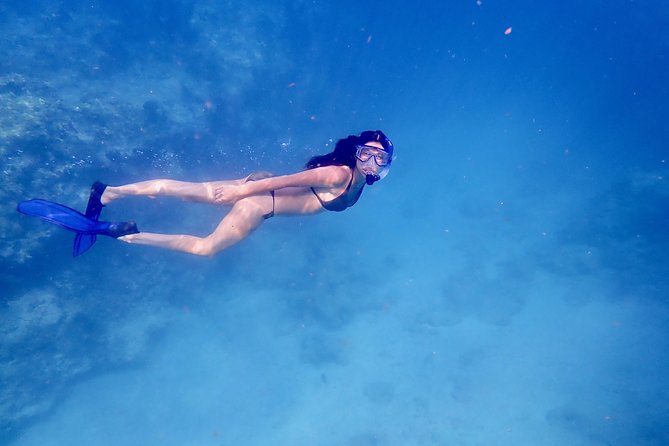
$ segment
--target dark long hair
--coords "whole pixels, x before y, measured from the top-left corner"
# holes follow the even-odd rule
[[[372,131],[368,130],[363,132],[359,136],[351,135],[337,142],[333,151],[327,154],[314,156],[307,162],[306,167],[308,169],[332,165],[349,166],[352,170],[356,166],[356,146],[372,141],[379,141],[387,152],[392,155],[393,151],[393,147],[392,143],[381,130]]]

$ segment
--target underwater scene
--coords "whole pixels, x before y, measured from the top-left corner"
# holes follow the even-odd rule
[[[418,445],[668,445],[669,436],[669,2],[635,0],[542,2],[522,0],[399,1],[235,0],[5,0],[0,3],[0,228],[0,446],[90,445],[306,445],[329,446]],[[105,203],[117,186],[161,178],[199,184],[249,178],[245,183],[205,189],[206,198],[150,191]],[[339,142],[369,129],[387,134],[350,145],[350,166],[337,162],[306,170],[311,157],[333,153]],[[95,180],[110,186],[94,196],[100,218],[86,211]],[[215,251],[190,249],[225,232]],[[343,190],[345,212],[327,210]],[[107,224],[136,221],[137,232]],[[306,206],[287,217],[293,198]]]

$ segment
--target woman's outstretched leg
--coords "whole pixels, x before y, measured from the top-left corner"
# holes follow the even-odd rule
[[[237,201],[231,210],[219,224],[213,233],[206,237],[200,237],[188,235],[173,235],[142,232],[121,237],[118,239],[128,243],[148,245],[204,256],[211,256],[235,244],[246,237],[263,223],[264,217],[273,207],[271,196],[254,196]]]
[[[100,200],[104,206],[115,200],[123,197],[132,195],[153,197],[158,196],[171,196],[180,198],[185,200],[209,203],[215,203],[214,198],[214,190],[223,185],[235,185],[242,184],[247,181],[265,178],[273,175],[268,172],[260,171],[262,172],[255,172],[241,179],[204,182],[189,182],[167,179],[163,179],[151,180],[114,187],[115,186],[107,186]]]
[[[235,185],[242,184],[247,181],[265,178],[273,175],[268,172],[261,171],[255,172],[242,179],[205,182],[189,182],[167,179],[163,179],[151,180],[114,187],[115,186],[107,186],[100,200],[103,205],[106,205],[112,201],[127,196],[147,196],[151,197],[160,196],[171,196],[180,198],[185,200],[209,203],[214,203],[214,190],[218,187],[225,185]]]
[[[188,182],[166,179],[158,179],[118,186],[107,186],[102,195],[101,200],[102,204],[106,205],[115,200],[127,196],[147,196],[151,197],[160,196],[171,196],[181,198],[186,200],[210,203],[214,202],[214,197],[213,192],[217,186],[224,184],[235,184],[242,180],[204,182],[200,183]]]

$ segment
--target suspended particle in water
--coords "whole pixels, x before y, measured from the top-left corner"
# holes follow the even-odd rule
[[[512,27],[508,27],[504,32],[505,35],[510,35],[512,32]]]

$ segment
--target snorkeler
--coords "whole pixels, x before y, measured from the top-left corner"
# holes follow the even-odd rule
[[[109,236],[128,243],[148,245],[204,256],[211,256],[235,244],[246,237],[270,217],[282,215],[307,215],[326,211],[343,211],[357,202],[366,184],[371,185],[387,175],[393,156],[393,144],[380,130],[363,132],[358,136],[352,135],[338,141],[331,153],[311,158],[302,172],[277,177],[267,172],[258,172],[241,179],[195,183],[164,179],[151,180],[115,187],[98,182],[93,184],[85,214],[58,203],[37,199],[22,202],[16,207],[19,212],[51,222],[76,233],[73,251],[75,257],[86,251],[95,243],[97,235]],[[140,232],[134,222],[116,222],[98,221],[102,208],[115,200],[132,195],[177,197],[190,201],[233,206],[211,234],[205,237]]]

